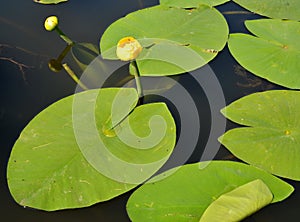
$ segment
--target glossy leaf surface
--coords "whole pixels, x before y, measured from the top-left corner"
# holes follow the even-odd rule
[[[187,8],[192,8],[197,7],[202,4],[208,5],[210,6],[214,6],[222,4],[227,2],[231,0],[184,0],[186,1],[178,0],[160,0],[160,4],[174,7]]]
[[[234,102],[222,110],[223,114],[232,121],[249,127],[236,128],[228,131],[220,138],[220,142],[236,156],[246,162],[266,170],[273,174],[284,177],[296,180],[300,180],[300,148],[299,144],[300,128],[299,110],[300,108],[300,92],[296,91],[280,90],[274,90],[261,93],[256,93],[242,98]]]
[[[265,16],[273,18],[288,19],[296,20],[300,20],[300,1],[298,0],[245,0],[232,0],[235,2],[239,4],[250,11]]]
[[[212,161],[207,166],[207,162],[191,164],[189,164],[170,170],[155,177],[135,191],[129,199],[127,205],[127,211],[132,222],[139,221],[148,222],[152,221],[169,222],[173,221],[180,222],[198,222],[202,215],[209,205],[223,194],[230,192],[240,186],[257,179],[262,180],[269,188],[273,194],[273,202],[281,201],[289,196],[293,190],[292,186],[266,172],[252,166],[236,162],[228,161]]]
[[[206,209],[199,222],[217,222],[221,221],[226,222],[234,222],[239,221],[259,210],[265,206],[272,202],[273,196],[272,192],[269,189],[261,180],[258,179],[238,187],[231,191],[222,195],[216,200]]]
[[[300,48],[299,41],[300,23],[295,21],[288,21],[265,19],[258,20],[246,21],[246,26],[255,36],[244,34],[231,34],[229,40],[229,47],[230,51],[235,58],[242,66],[256,75],[272,82],[289,88],[298,89],[300,88],[300,80],[299,75],[300,65],[299,61],[300,57]]]
[[[213,8],[203,5],[198,8],[192,10],[188,10],[163,6],[157,6],[137,11],[129,14],[125,17],[118,20],[109,26],[102,36],[100,43],[101,54],[106,59],[118,59],[116,55],[116,47],[119,40],[127,36],[131,36],[138,40],[144,49],[136,59],[138,66],[141,75],[147,76],[172,75],[182,73],[196,69],[204,65],[214,58],[221,49],[225,46],[228,36],[228,27],[226,21],[220,12]]]
[[[133,110],[137,101],[136,89],[108,88],[99,90],[90,90],[67,97],[53,104],[40,113],[27,125],[14,145],[9,161],[7,174],[9,188],[14,199],[21,205],[49,211],[61,209],[83,207],[113,198],[133,188],[140,182],[151,176],[166,160],[172,151],[175,143],[175,126],[172,117],[164,103],[156,103],[139,106]],[[161,129],[165,129],[167,134],[161,134],[160,138],[150,133],[153,131],[161,133]],[[122,140],[122,134],[128,135],[129,141]],[[149,138],[153,143],[149,144]],[[120,161],[123,165],[120,169]],[[114,128],[110,129],[113,123]],[[130,132],[138,134],[134,135]]]

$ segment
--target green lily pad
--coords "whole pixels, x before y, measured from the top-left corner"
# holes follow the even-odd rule
[[[225,46],[228,36],[228,27],[226,21],[220,12],[213,8],[203,5],[198,8],[192,10],[188,10],[160,5],[148,8],[131,13],[110,25],[103,35],[100,42],[101,55],[106,59],[118,59],[116,55],[116,47],[119,40],[127,36],[131,36],[138,40],[143,47],[142,51],[136,59],[141,76],[153,76],[172,75],[187,72],[198,68],[206,64],[216,56],[221,49]]]
[[[221,221],[226,222],[233,222],[240,221],[246,217],[254,213],[272,202],[273,195],[269,189],[264,182],[259,179],[257,179],[234,189],[231,191],[222,195],[216,200],[206,209],[199,222],[217,222]]]
[[[69,208],[75,208],[89,206],[98,202],[105,201],[117,196],[135,187],[137,183],[130,183],[133,179],[131,165],[134,165],[139,173],[138,179],[142,180],[151,176],[166,160],[172,151],[175,143],[175,124],[165,104],[161,103],[156,103],[140,106],[134,109],[137,99],[137,93],[135,89],[126,88],[107,88],[87,91],[70,96],[59,101],[50,106],[40,113],[27,125],[14,145],[8,164],[7,177],[10,192],[18,204],[25,206],[50,211]],[[153,147],[144,147],[149,144],[148,133],[152,135],[150,131],[161,131],[161,128],[165,128],[167,134],[162,134],[161,138],[155,137],[157,144],[152,143]],[[96,163],[98,155],[102,158],[106,159],[104,169],[98,169],[98,165],[91,165]],[[118,136],[117,129],[124,134],[130,134],[132,141],[123,141]],[[117,168],[111,158],[115,154],[119,161],[123,161],[123,168]],[[137,133],[137,137],[133,137],[127,129]],[[165,120],[157,123],[158,116]],[[111,178],[116,174],[120,175],[120,178]],[[112,123],[114,124],[114,130],[109,130]],[[85,101],[81,106],[77,101]],[[113,175],[103,175],[107,171]],[[148,167],[149,163],[153,163],[152,168]],[[153,115],[153,120],[146,119]],[[96,129],[90,129],[91,124]],[[140,146],[136,140],[140,139]],[[103,153],[98,152],[101,147]],[[98,150],[92,150],[98,146]],[[88,109],[92,107],[93,111]]]
[[[257,37],[246,34],[231,34],[228,43],[230,51],[235,58],[242,66],[256,75],[269,80],[270,81],[283,86],[296,89],[300,89],[300,80],[299,75],[300,65],[299,61],[300,57],[300,47],[299,42],[300,23],[295,21],[288,21],[265,19],[258,20],[246,21],[246,27]]]
[[[297,0],[250,0],[252,1],[246,0],[232,0],[235,2],[248,10],[267,17],[285,19],[300,20],[300,2]]]
[[[33,0],[34,2],[42,4],[58,4],[59,3],[69,1],[67,0]]]
[[[234,102],[222,110],[222,113],[231,120],[238,123],[249,127],[236,128],[225,133],[219,140],[228,149],[236,156],[246,162],[261,168],[271,173],[279,176],[296,180],[300,180],[300,154],[299,141],[300,129],[299,120],[300,98],[300,92],[296,91],[275,90],[261,93],[256,93],[242,98]]]
[[[178,0],[160,0],[160,4],[163,5],[171,6],[172,7],[189,8],[193,8],[197,7],[201,4],[203,4],[211,6],[216,6],[227,2],[231,0],[184,0],[186,1]]]
[[[211,203],[218,199],[221,195],[229,192],[240,186],[257,179],[262,180],[269,188],[273,194],[273,203],[280,201],[288,197],[293,191],[293,187],[276,177],[262,170],[255,167],[240,163],[231,161],[212,161],[185,165],[178,168],[172,169],[153,178],[147,183],[143,185],[134,192],[129,199],[127,205],[127,211],[130,218],[133,222],[137,221],[150,222],[154,221],[167,222],[175,221],[178,222],[198,222],[205,211]],[[244,201],[241,198],[241,203]]]

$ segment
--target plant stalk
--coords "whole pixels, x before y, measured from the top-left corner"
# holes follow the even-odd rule
[[[74,42],[68,37],[63,33],[61,29],[59,29],[58,25],[55,29],[61,38],[69,45],[74,44]]]
[[[61,63],[62,61],[71,49],[74,44],[75,43],[70,43],[72,44],[68,44],[58,57],[57,60],[57,61]]]
[[[136,60],[135,60],[131,62],[133,66],[134,70],[132,74],[134,75],[135,79],[136,85],[138,96],[141,99],[143,96],[143,91],[140,79],[140,74],[137,64]]]
[[[87,90],[88,90],[88,86],[87,88],[78,78],[74,72],[67,64],[68,63],[66,63],[62,64],[62,65],[65,70],[69,75],[82,89]]]
[[[143,90],[142,85],[140,79],[140,75],[137,64],[136,60],[133,60],[131,63],[133,69],[132,70],[131,74],[134,75],[136,84],[136,87],[138,95],[139,100],[137,106],[143,103]],[[105,131],[106,133],[110,132],[113,133],[113,129],[114,130],[129,116],[132,111],[131,112],[127,114],[124,118],[120,120],[120,122],[116,124],[109,129]]]

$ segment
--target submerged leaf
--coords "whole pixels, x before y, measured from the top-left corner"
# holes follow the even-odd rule
[[[177,8],[171,8],[167,6],[157,6],[137,11],[129,14],[125,17],[118,20],[109,26],[102,36],[100,43],[101,55],[106,59],[118,59],[116,55],[116,49],[118,41],[127,36],[131,36],[138,40],[143,47],[143,51],[136,59],[140,74],[143,76],[153,76],[172,75],[187,72],[198,68],[204,65],[214,58],[221,49],[225,46],[228,36],[228,27],[225,19],[220,12],[213,8],[203,5],[200,7],[192,10],[188,10]]]
[[[129,199],[127,205],[127,211],[130,218],[133,222],[151,222],[155,221],[164,222],[169,222],[173,221],[180,222],[198,222],[201,216],[210,204],[223,194],[230,192],[240,186],[257,179],[262,180],[270,189],[274,197],[272,202],[278,202],[288,197],[293,191],[293,187],[281,180],[264,171],[252,166],[236,162],[228,161],[213,161],[201,163],[188,164],[165,172],[153,178],[134,192]]]
[[[257,37],[246,34],[231,34],[228,43],[230,51],[235,58],[242,66],[256,75],[269,80],[270,81],[283,86],[295,89],[300,89],[300,83],[299,73],[300,67],[300,48],[299,41],[300,23],[293,21],[287,21],[267,19],[261,19],[259,20],[246,21],[246,27]]]
[[[300,180],[300,148],[299,144],[300,126],[299,112],[300,108],[300,92],[296,91],[280,90],[274,90],[261,93],[256,93],[239,99],[223,109],[222,112],[226,117],[235,122],[249,127],[236,128],[227,132],[218,140],[236,156],[246,162],[261,168],[279,176],[296,180]]]
[[[214,6],[219,5],[229,1],[231,0],[183,0],[185,1],[179,0],[160,0],[160,4],[174,7],[187,8],[195,8],[200,6],[198,5],[205,4],[205,5]]]
[[[243,7],[255,13],[265,16],[273,18],[288,19],[296,20],[300,20],[300,1],[298,0],[246,0],[232,0],[237,3]]]
[[[98,56],[99,56],[99,49],[94,45],[90,43],[75,43],[73,47],[71,49],[72,55],[74,59],[82,70],[85,70],[88,65]],[[100,75],[99,72],[98,75]]]
[[[222,195],[216,200],[206,209],[201,218],[199,222],[234,222],[239,221],[259,210],[272,202],[273,195],[265,183],[259,179],[258,179],[238,187],[231,191]]]
[[[157,103],[140,106],[134,109],[137,101],[137,93],[135,89],[118,88],[107,88],[87,91],[70,96],[59,101],[50,106],[40,113],[27,125],[14,145],[9,161],[7,175],[10,192],[14,198],[20,205],[49,211],[70,208],[84,207],[113,198],[135,187],[137,183],[148,178],[161,167],[172,151],[175,143],[175,125],[172,117],[164,103]],[[167,134],[153,135],[152,131],[161,132],[165,128]],[[122,140],[122,134],[130,135],[130,140]]]

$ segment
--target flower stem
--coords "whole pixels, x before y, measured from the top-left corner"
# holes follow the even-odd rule
[[[140,74],[137,64],[136,60],[132,61],[131,64],[133,69],[131,71],[133,72],[130,74],[133,74],[135,78],[136,83],[137,91],[139,98],[142,98],[143,96],[143,91],[140,79]]]
[[[67,64],[68,63],[66,63],[62,64],[62,65],[65,70],[69,75],[82,89],[87,90],[88,90],[88,86],[87,88],[78,78],[74,72]]]
[[[142,85],[140,79],[140,75],[136,61],[137,60],[133,60],[130,64],[130,74],[134,75],[136,84],[137,91],[139,99],[137,106],[143,104],[143,92]],[[120,125],[125,119],[129,117],[130,113],[127,114],[127,115],[116,124],[108,129],[103,128],[103,132],[106,136],[111,137],[116,135],[116,131]]]
[[[71,49],[73,47],[74,43],[70,43],[72,44],[68,44],[58,57],[57,60],[57,61],[61,63],[62,61]]]
[[[55,29],[62,39],[69,45],[74,44],[74,42],[68,37],[63,33],[61,29],[59,29],[58,25]]]

